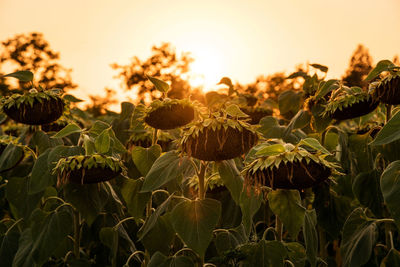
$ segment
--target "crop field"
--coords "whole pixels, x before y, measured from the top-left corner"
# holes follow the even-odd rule
[[[300,70],[284,78],[289,82],[300,81],[300,88],[278,92],[274,101],[252,91],[239,88],[226,76],[219,82],[227,90],[207,92],[204,97],[170,97],[173,90],[170,81],[153,76],[141,77],[156,98],[138,103],[122,102],[120,112],[85,110],[76,104],[82,101],[71,94],[55,88],[44,88],[31,71],[23,70],[4,75],[2,79],[18,81],[27,88],[3,95],[0,100],[0,266],[188,266],[400,266],[400,108],[400,67],[388,60],[381,60],[363,79],[363,86],[350,86],[340,80],[325,78],[329,67],[311,63],[307,71]]]

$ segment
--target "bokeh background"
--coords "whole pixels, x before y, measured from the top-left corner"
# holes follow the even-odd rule
[[[62,76],[69,72],[69,80],[58,83],[71,82],[74,95],[87,101],[96,101],[105,105],[107,101],[114,99],[112,108],[118,110],[118,102],[126,100],[137,100],[137,93],[146,86],[140,78],[134,78],[132,71],[144,64],[155,55],[163,55],[162,49],[170,51],[171,60],[166,63],[178,68],[178,75],[192,88],[199,88],[203,91],[213,90],[224,75],[230,77],[237,85],[245,87],[261,81],[268,82],[268,78],[277,73],[282,77],[301,68],[307,68],[307,63],[319,63],[329,67],[328,78],[344,78],[351,67],[351,56],[359,53],[360,61],[373,66],[381,59],[396,60],[395,56],[400,54],[400,0],[309,0],[305,1],[287,0],[278,1],[262,0],[239,1],[235,0],[203,1],[173,0],[166,1],[156,0],[139,1],[135,0],[71,0],[67,1],[41,0],[0,0],[0,32],[1,50],[0,74],[20,69],[26,69],[33,66],[9,59],[18,51],[10,49],[19,39],[19,52],[23,53],[23,42],[28,43],[35,39],[37,43],[45,41],[49,50],[59,53],[59,57],[49,58],[43,57],[43,61],[51,61],[64,69],[55,74]],[[161,74],[156,71],[144,68],[135,74]],[[32,32],[40,34],[32,38]],[[13,89],[12,83],[6,88]],[[187,65],[178,64],[186,61]]]

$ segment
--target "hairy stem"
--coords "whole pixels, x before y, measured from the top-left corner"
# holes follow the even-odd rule
[[[205,181],[204,183],[205,177],[206,165],[202,162],[201,161],[200,170],[198,174],[199,184],[198,182],[199,190],[199,196],[198,194],[199,199],[204,199],[205,197]]]
[[[275,227],[277,235],[277,241],[282,241],[282,234],[283,228],[283,224],[277,215],[276,214],[275,223]]]
[[[386,104],[386,124],[390,119],[391,117],[392,105],[388,104]]]
[[[74,216],[74,254],[77,260],[81,256],[79,255],[80,245],[80,215],[78,211],[74,210],[73,212]]]
[[[157,144],[157,137],[158,129],[154,129],[153,135],[152,144],[153,145]]]

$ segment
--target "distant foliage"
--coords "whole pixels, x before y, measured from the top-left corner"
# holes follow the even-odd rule
[[[168,97],[181,99],[187,97],[190,89],[190,85],[188,81],[185,77],[189,71],[190,64],[193,60],[188,53],[177,54],[175,50],[170,43],[164,43],[159,46],[153,46],[151,56],[145,60],[142,60],[137,57],[133,57],[130,64],[126,65],[112,64],[111,67],[119,72],[117,76],[122,82],[122,86],[127,90],[137,89],[137,93],[139,101],[149,101],[160,97],[160,93],[156,89],[146,77],[146,75],[157,77],[164,80],[170,81],[170,85],[171,89],[168,94]]]
[[[360,88],[367,89],[368,83],[364,81],[368,74],[372,69],[372,58],[369,53],[369,50],[360,43],[357,48],[351,57],[348,69],[347,69],[345,74],[342,78],[344,84],[350,87],[355,86],[362,87]]]
[[[28,34],[19,34],[2,42],[0,46],[0,74],[6,67],[8,72],[20,70],[29,70],[34,72],[36,81],[40,83],[45,88],[59,88],[65,91],[67,90],[76,88],[77,86],[72,80],[70,74],[72,69],[67,69],[58,62],[60,58],[59,53],[52,50],[49,44],[44,38],[42,33],[33,32]],[[0,91],[2,94],[7,92],[11,87],[8,80],[0,79]],[[19,80],[19,89],[27,89],[31,88],[31,84]]]

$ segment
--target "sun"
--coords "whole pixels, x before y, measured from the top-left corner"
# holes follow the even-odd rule
[[[221,55],[216,48],[204,46],[191,52],[194,61],[191,65],[190,72],[190,76],[189,83],[194,87],[201,87],[204,92],[215,90],[217,84],[223,76],[223,67],[224,63]]]

